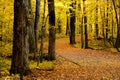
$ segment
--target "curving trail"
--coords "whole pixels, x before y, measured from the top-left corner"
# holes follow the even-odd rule
[[[42,79],[49,80],[120,80],[120,54],[118,53],[102,50],[98,50],[84,49],[76,48],[70,45],[69,44],[69,39],[67,38],[63,38],[61,39],[57,39],[56,42],[56,56],[57,62],[55,67],[53,71],[44,71],[34,70],[33,73],[34,77],[33,80],[34,80],[34,78],[38,80],[44,80]],[[47,52],[47,48],[48,44],[46,42],[45,44],[45,52]],[[77,42],[80,41],[78,36],[77,38]],[[29,80],[28,78],[27,80]],[[30,78],[31,80],[31,77]]]
[[[97,66],[100,65],[106,64],[107,66],[107,64],[116,65],[113,63],[115,63],[119,65],[120,65],[120,54],[119,54],[115,52],[100,50],[83,49],[77,48],[74,47],[69,45],[69,39],[67,38],[64,38],[56,40],[56,51],[57,55],[59,55],[75,62],[79,64],[85,62],[83,63],[87,63],[85,64],[89,63],[88,66],[91,65],[92,65],[92,63],[96,64]],[[78,36],[77,38],[76,38],[78,42],[79,40]],[[92,62],[91,64],[88,62]]]

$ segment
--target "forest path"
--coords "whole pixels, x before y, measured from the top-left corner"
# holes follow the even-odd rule
[[[28,77],[27,80],[32,80],[30,79],[37,80],[70,80],[120,80],[120,54],[113,52],[102,50],[96,50],[86,49],[76,48],[70,45],[69,44],[69,38],[61,38],[56,40],[56,56],[57,62],[55,66],[53,71],[47,71],[33,70],[33,73],[34,77]],[[47,52],[48,45],[47,41],[44,45],[45,45],[45,51]],[[81,38],[77,37],[76,38],[77,42],[81,40],[78,40]]]
[[[69,38],[64,38],[60,39],[57,39],[56,42],[56,51],[57,55],[59,55],[78,64],[79,65],[86,64],[84,65],[90,66],[94,65],[95,66],[99,66],[103,65],[101,66],[112,65],[119,65],[120,67],[120,55],[114,52],[102,50],[96,50],[86,49],[76,48],[70,45],[69,44]],[[76,40],[77,42],[80,41],[78,36],[77,38],[76,36]]]

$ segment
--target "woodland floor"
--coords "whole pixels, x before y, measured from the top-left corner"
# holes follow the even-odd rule
[[[51,71],[38,70],[36,69],[32,70],[33,74],[32,76],[29,76],[25,79],[28,80],[120,80],[120,54],[116,53],[118,52],[113,52],[106,50],[98,50],[84,49],[76,48],[72,46],[69,45],[69,39],[67,38],[63,38],[61,39],[57,39],[56,42],[56,63],[54,69]],[[75,39],[78,41],[79,41],[79,38]],[[45,43],[45,46],[47,46],[47,43]],[[45,48],[46,50],[48,49],[46,48]]]
[[[54,67],[54,69],[52,70],[46,71],[48,70],[32,69],[32,75],[30,75],[24,78],[26,80],[120,80],[120,54],[117,52],[113,52],[106,50],[101,50],[83,49],[74,47],[70,45],[69,44],[69,39],[67,38],[56,39],[56,61]],[[45,43],[45,47],[44,50],[46,54],[47,52],[47,43]],[[79,39],[79,37],[76,38],[77,42],[81,41]],[[15,79],[13,80],[17,80],[19,79]],[[10,80],[12,79],[7,79]],[[1,78],[0,80],[2,80]]]

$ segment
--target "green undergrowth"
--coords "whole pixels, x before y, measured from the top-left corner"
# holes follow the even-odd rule
[[[0,71],[7,70],[9,70],[10,69],[11,59],[7,59],[7,58],[0,57]]]
[[[115,48],[107,42],[106,43],[105,47],[104,44],[102,41],[95,42],[97,43],[89,41],[88,43],[88,47],[89,49],[98,50],[108,50],[114,52],[118,52],[116,48]],[[79,42],[73,45],[73,46],[77,48],[81,48],[81,45],[83,45]]]
[[[4,57],[12,55],[12,43],[10,42],[11,43],[6,43],[2,42],[2,47],[1,45],[0,52],[1,50],[0,56],[4,56]]]
[[[54,61],[43,61],[43,62],[39,64],[39,68],[43,70],[53,70],[54,68]]]
[[[73,45],[73,46],[77,48],[81,48],[81,43],[77,43]]]
[[[37,68],[41,70],[53,70],[54,68],[55,61],[48,61],[44,60],[41,64],[40,62],[38,67],[37,64],[38,63],[34,61],[30,61],[30,68],[32,69]]]
[[[16,75],[12,75],[10,76],[9,72],[11,63],[11,59],[2,57],[0,57],[0,80],[19,80],[19,75],[18,74]],[[42,70],[53,70],[55,65],[56,61],[48,61],[44,60],[41,64],[40,62],[38,67],[37,64],[37,62],[33,60],[31,60],[30,59],[29,64],[31,71],[33,69],[37,69],[35,68]]]
[[[52,70],[53,69],[56,62],[57,61],[51,61],[43,60],[43,62],[38,64],[40,65],[38,66],[37,67],[37,62],[33,60],[29,61],[30,70],[31,69],[35,69],[33,68],[39,67],[39,69],[44,70]],[[11,59],[0,57],[0,71],[9,70],[10,68],[11,63]]]
[[[110,48],[110,51],[114,52],[118,52],[116,48]],[[120,48],[119,49],[120,51]]]
[[[57,32],[56,37],[57,39],[62,38],[68,37],[64,34],[62,33],[58,34],[60,33],[58,33]]]

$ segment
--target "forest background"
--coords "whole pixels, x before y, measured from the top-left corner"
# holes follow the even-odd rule
[[[113,1],[115,0],[82,0],[76,0],[78,1],[72,0],[65,1],[61,0],[55,0],[55,24],[54,28],[56,29],[56,38],[61,38],[65,37],[70,38],[70,39],[69,43],[76,47],[82,48],[101,49],[99,50],[108,49],[119,53],[120,49],[120,8],[120,4],[119,0]],[[3,57],[11,56],[12,55],[13,37],[13,28],[14,8],[14,2],[13,0],[9,0],[7,1],[1,0],[0,3],[0,47],[0,56]],[[46,1],[41,0],[40,5],[40,15],[39,32],[39,41],[37,42],[41,42],[41,34],[45,33],[44,34],[44,38],[45,37],[44,41],[48,41],[49,37],[49,23],[48,16],[49,18],[48,5],[47,7],[48,2]],[[33,14],[32,16],[35,20],[36,1],[34,0],[31,1],[32,5],[32,12]],[[75,36],[79,36],[80,40],[81,41],[77,42],[75,40]],[[43,25],[45,29],[44,33],[42,30],[42,27]],[[31,15],[27,15],[30,16],[31,19]]]

